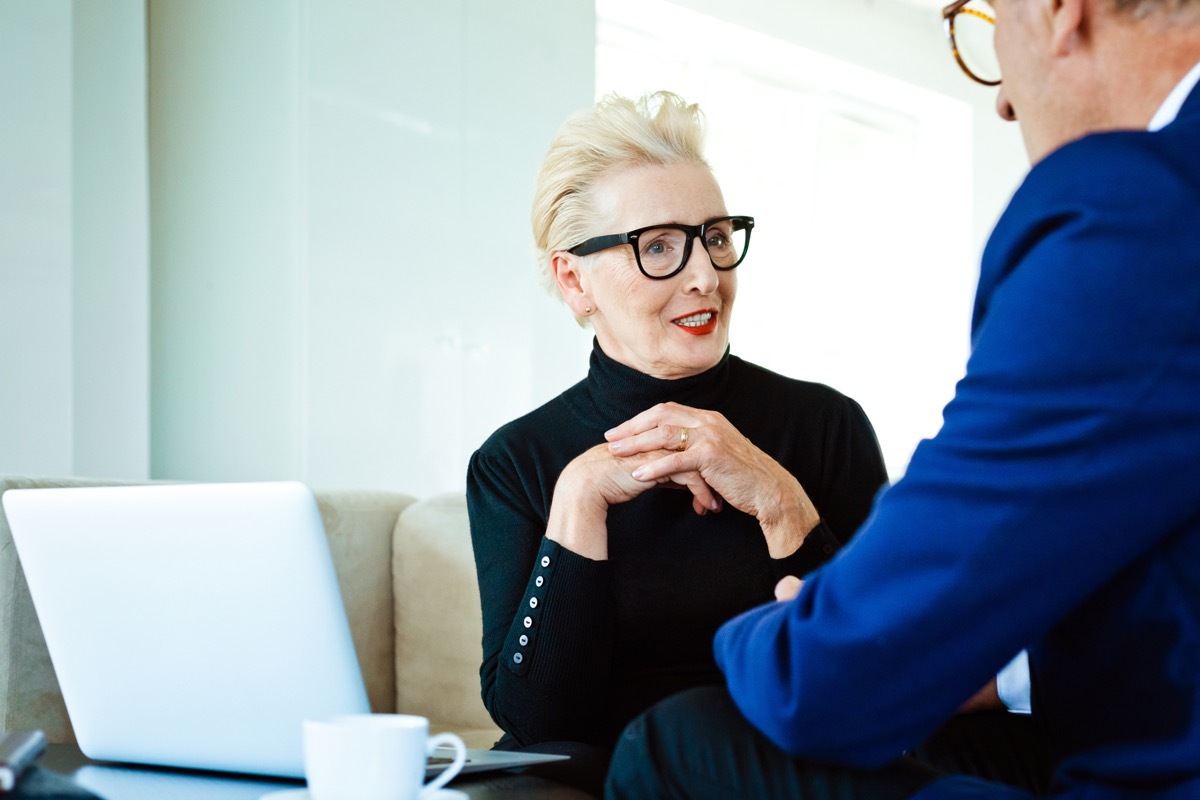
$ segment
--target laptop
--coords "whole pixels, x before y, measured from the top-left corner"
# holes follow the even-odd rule
[[[303,778],[301,721],[371,711],[318,508],[311,491],[301,482],[198,484],[8,490],[1,499],[81,752],[95,760],[296,778]],[[562,757],[471,750],[466,772],[542,763]]]

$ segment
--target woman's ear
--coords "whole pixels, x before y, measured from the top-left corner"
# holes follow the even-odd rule
[[[561,295],[565,303],[577,317],[588,317],[594,310],[594,304],[585,287],[580,258],[565,251],[554,251],[551,255],[550,263]]]

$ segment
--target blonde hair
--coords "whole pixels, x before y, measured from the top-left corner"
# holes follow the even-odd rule
[[[550,260],[553,252],[572,248],[593,236],[612,232],[595,230],[597,211],[594,194],[596,183],[615,170],[637,166],[662,166],[682,163],[709,166],[703,155],[704,125],[702,112],[696,104],[690,104],[674,93],[659,90],[635,100],[614,94],[607,95],[591,108],[571,115],[560,128],[545,157],[537,179],[532,209],[532,224],[540,280],[549,293],[558,297],[557,286]]]

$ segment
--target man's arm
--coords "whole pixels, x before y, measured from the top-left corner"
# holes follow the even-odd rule
[[[994,678],[987,683],[958,709],[959,714],[1006,709],[1016,713],[1031,713],[1031,687],[1027,651],[1022,651]],[[775,588],[776,601],[785,601],[795,599],[804,583],[794,576],[786,576],[778,582]]]

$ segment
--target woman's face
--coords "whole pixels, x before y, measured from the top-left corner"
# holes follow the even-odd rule
[[[686,265],[678,274],[663,280],[648,279],[638,268],[633,249],[628,244],[610,248],[588,257],[592,262],[582,267],[579,258],[565,253],[555,260],[560,286],[573,311],[590,317],[598,341],[605,353],[621,363],[655,377],[671,379],[697,374],[715,366],[727,349],[731,311],[736,293],[736,270],[716,271],[699,239],[695,239]],[[601,222],[598,233],[620,233],[660,223],[696,225],[728,214],[721,191],[708,168],[693,163],[664,166],[641,166],[621,169],[596,184],[595,200]]]

